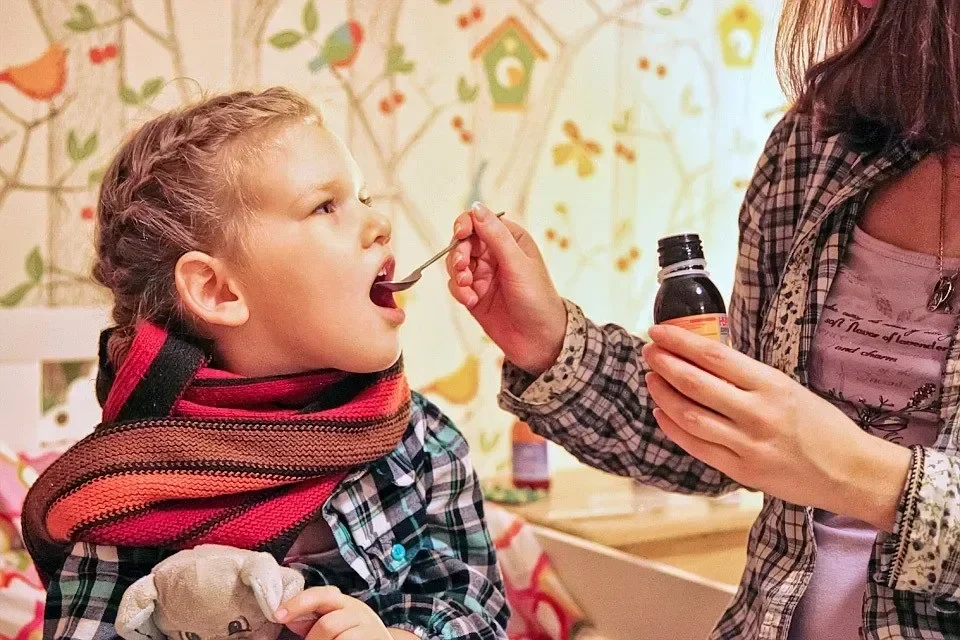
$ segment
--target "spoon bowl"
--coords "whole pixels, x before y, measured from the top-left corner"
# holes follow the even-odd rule
[[[429,266],[444,256],[458,244],[462,240],[454,239],[451,243],[420,266],[409,275],[401,280],[376,282],[373,286],[382,288],[393,293],[401,292],[410,288],[422,278],[422,271]],[[495,215],[499,218],[503,216],[506,212],[500,212]]]

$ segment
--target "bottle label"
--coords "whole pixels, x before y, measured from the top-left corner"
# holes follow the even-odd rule
[[[727,314],[705,314],[700,315],[677,318],[663,322],[665,324],[676,326],[693,332],[697,334],[720,342],[726,345],[730,345],[730,337]]]
[[[548,449],[546,441],[538,443],[526,443],[514,442],[512,446],[513,460],[513,477],[518,480],[525,481],[542,481],[549,478]]]

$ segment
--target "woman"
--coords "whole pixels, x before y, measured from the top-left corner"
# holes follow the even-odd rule
[[[716,628],[714,638],[866,639],[960,637],[960,433],[955,423],[960,402],[959,296],[952,295],[960,265],[960,1],[937,0],[787,0],[778,39],[780,71],[798,100],[768,140],[741,210],[739,257],[730,314],[734,350],[675,328],[653,327],[649,345],[616,326],[597,326],[556,293],[533,240],[518,226],[496,219],[482,205],[458,218],[454,234],[463,241],[447,260],[451,290],[507,355],[501,405],[591,465],[674,491],[715,495],[743,486],[765,492],[764,507],[750,535],[747,566],[738,593]]]

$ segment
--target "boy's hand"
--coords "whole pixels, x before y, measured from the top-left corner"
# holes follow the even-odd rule
[[[328,586],[309,588],[282,604],[275,614],[278,621],[284,624],[293,631],[307,640],[394,640],[392,636],[378,616],[371,608],[359,600],[343,594],[337,587]]]

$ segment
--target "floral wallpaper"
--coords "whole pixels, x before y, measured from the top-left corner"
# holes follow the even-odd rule
[[[447,243],[453,216],[479,198],[526,225],[539,240],[561,292],[581,304],[592,317],[642,330],[649,322],[656,286],[656,238],[684,230],[702,233],[714,279],[728,292],[736,250],[736,213],[746,185],[767,134],[785,107],[773,70],[772,45],[779,6],[777,0],[169,0],[0,0],[0,307],[102,305],[108,300],[89,280],[95,202],[103,169],[125,133],[160,112],[208,93],[281,84],[296,88],[324,110],[328,123],[345,138],[365,172],[379,206],[393,218],[400,271]],[[505,470],[511,419],[495,406],[500,355],[448,296],[439,266],[402,300],[409,317],[404,336],[410,382],[444,407],[470,439],[481,475]],[[45,368],[44,408],[61,420],[78,394],[69,387],[89,379],[89,367],[68,363]]]

